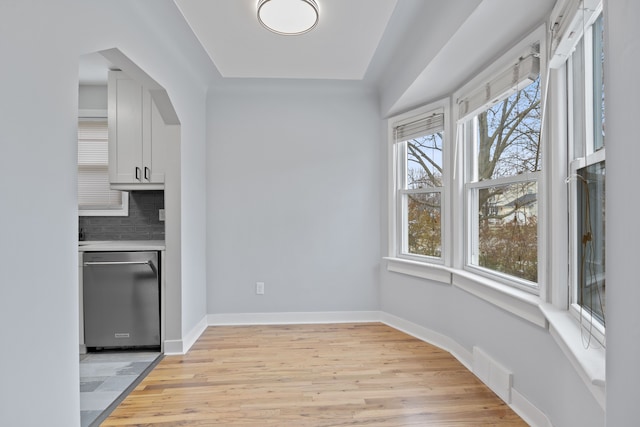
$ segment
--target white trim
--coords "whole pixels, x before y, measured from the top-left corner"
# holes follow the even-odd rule
[[[206,329],[208,327],[207,316],[206,314],[187,334],[183,336],[183,353],[187,353]]]
[[[185,354],[183,351],[183,340],[165,340],[164,343],[164,355],[181,355]]]
[[[558,1],[551,13],[550,34],[551,43],[549,65],[550,68],[559,68],[564,64],[572,53],[580,39],[583,37],[585,29],[592,25],[602,11],[602,0],[567,0],[563,1]]]
[[[390,314],[384,312],[380,312],[382,322],[391,327],[406,333],[418,339],[436,346],[450,353],[471,372],[475,374],[473,370],[474,360],[473,354],[454,340],[449,337],[436,332],[414,323]],[[543,412],[536,407],[533,403],[529,401],[512,386],[510,386],[510,402],[505,402],[525,421],[532,427],[553,427],[551,422]],[[486,385],[498,394],[489,384]]]
[[[550,304],[540,304],[540,308],[549,322],[549,332],[602,408],[606,410],[606,397],[605,393],[606,375],[606,365],[605,350],[602,346],[585,348],[582,342],[582,334],[578,321],[566,310],[559,309]]]
[[[394,130],[397,125],[413,121],[418,117],[444,113],[443,168],[443,183],[442,187],[424,189],[428,192],[440,191],[441,197],[441,257],[435,258],[433,262],[442,264],[446,259],[450,258],[452,250],[448,234],[445,230],[450,227],[449,214],[449,196],[446,190],[451,183],[450,174],[448,170],[450,160],[451,140],[450,98],[445,98],[392,117],[387,120],[387,149],[388,169],[387,173],[388,203],[388,257],[395,257],[403,251],[401,239],[403,229],[399,193],[397,186],[399,175],[404,172],[399,169],[397,147]]]
[[[547,328],[547,322],[545,317],[539,308],[540,300],[538,296],[532,294],[518,289],[512,286],[502,284],[492,280],[469,273],[457,270],[453,272],[452,279],[452,284],[461,289],[495,305],[532,323],[543,328]]]
[[[470,118],[492,103],[491,102],[462,116],[460,110],[452,111],[453,118],[458,126],[456,145],[458,159],[453,159],[455,172],[454,183],[450,188],[454,191],[452,205],[458,209],[453,210],[452,220],[454,227],[452,239],[456,244],[452,260],[445,260],[446,264],[458,268],[453,273],[463,270],[473,271],[478,278],[477,282],[486,282],[481,276],[486,276],[491,287],[499,281],[514,288],[532,293],[546,295],[547,276],[546,264],[541,262],[546,252],[548,240],[544,234],[547,223],[545,203],[539,203],[547,197],[544,162],[542,171],[537,171],[524,174],[481,181],[472,180],[471,168],[476,158],[469,152],[468,141],[477,132],[471,132],[476,121]],[[478,249],[477,213],[473,208],[473,197],[476,190],[500,185],[513,184],[520,182],[529,182],[537,184],[538,216],[537,250],[538,258],[537,282],[531,287],[527,281],[496,271],[480,268],[474,260],[474,252]],[[540,47],[539,76],[540,80],[541,106],[546,100],[546,54],[547,45],[545,25],[541,25],[527,35],[490,66],[478,73],[467,83],[453,92],[452,97],[456,104],[485,87],[486,83],[492,81],[506,69],[512,66],[514,59],[531,54],[533,46],[538,42]],[[547,151],[548,138],[545,124],[541,123],[541,142],[543,157]],[[541,325],[541,317],[536,313],[534,323]],[[495,299],[485,295],[480,297],[496,304]],[[531,320],[531,313],[523,316],[520,310],[514,313]],[[512,306],[497,305],[513,312]],[[467,285],[464,289],[479,296]]]
[[[209,326],[228,325],[251,325],[306,324],[343,323],[363,323],[376,322],[380,321],[380,312],[376,311],[347,311],[343,312],[285,312],[263,313],[219,313],[207,315],[207,322]]]
[[[383,257],[387,262],[387,271],[398,273],[455,286],[523,319],[543,328],[547,327],[546,318],[539,308],[541,300],[539,296],[517,288],[511,285],[504,284],[490,278],[478,275],[467,271],[435,264],[392,257]]]
[[[452,276],[450,269],[441,265],[390,257],[384,257],[383,259],[387,261],[387,271],[398,273],[435,281],[445,284],[451,284]]]
[[[178,340],[164,340],[164,355],[183,355],[187,353],[206,329],[208,327],[207,316],[205,315],[190,331],[183,335],[182,339]]]
[[[110,186],[112,190],[130,191],[143,190],[164,190],[165,188],[164,183],[158,183],[154,184],[146,183],[112,183]]]
[[[541,411],[514,388],[512,386],[511,391],[511,403],[509,406],[528,424],[533,427],[553,427],[552,423],[542,411]]]
[[[473,372],[473,356],[471,352],[449,337],[417,324],[388,313],[380,312],[380,321],[385,324],[393,328],[408,334],[423,341],[436,346],[450,353],[471,372]]]
[[[542,171],[536,171],[534,172],[527,172],[517,175],[490,179],[479,181],[470,181],[464,184],[466,189],[482,189],[513,184],[531,182],[537,182],[541,179]]]

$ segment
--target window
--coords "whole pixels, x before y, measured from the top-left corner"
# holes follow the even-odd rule
[[[485,85],[473,91],[459,101],[460,117],[459,124],[464,143],[464,188],[466,236],[465,268],[528,291],[537,292],[538,284],[538,200],[542,163],[541,124],[541,87],[539,73],[538,48],[536,44],[511,67],[494,77]]]
[[[443,205],[444,173],[443,153],[444,147],[444,112],[434,111],[393,124],[393,136],[395,144],[396,172],[395,194],[397,213],[397,244],[399,256],[435,261],[441,260],[443,255],[442,209]]]
[[[108,166],[108,134],[106,118],[81,118],[78,123],[78,202],[79,216],[128,216],[128,193],[110,189]]]
[[[570,299],[572,310],[589,330],[589,337],[594,336],[604,343],[604,335],[606,303],[605,258],[605,127],[603,64],[604,60],[604,34],[602,13],[594,13],[592,17],[584,19],[584,35],[567,61],[568,99],[568,109],[570,116],[569,139],[569,177],[567,181],[570,186],[570,237],[572,244],[570,257],[571,269],[571,292]]]

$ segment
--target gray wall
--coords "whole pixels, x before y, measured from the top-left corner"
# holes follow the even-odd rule
[[[107,110],[108,106],[107,85],[79,85],[78,109],[92,109]]]
[[[164,191],[156,190],[152,191],[129,191],[129,213],[127,217],[115,216],[79,216],[79,229],[84,235],[84,240],[165,240],[165,222],[159,220],[159,209],[164,209]]]
[[[345,83],[270,82],[248,82],[222,90],[210,91],[208,106],[208,218],[207,229],[208,313],[295,312],[373,310],[378,308],[378,268],[380,260],[379,229],[379,152],[380,125],[374,94]],[[262,297],[255,294],[256,281],[264,281],[267,289]]]
[[[604,423],[604,412],[588,390],[566,357],[547,331],[455,287],[382,270],[381,275],[381,292],[382,310],[449,337],[470,352],[477,346],[483,350],[513,374],[513,387],[546,415],[556,427],[602,427]]]
[[[179,222],[182,244],[192,257],[177,257],[185,273],[174,300],[177,331],[194,327],[193,318],[202,319],[205,315],[204,230],[204,170],[205,92],[214,69],[183,21],[174,19],[181,16],[172,0],[156,0],[152,2],[63,0],[54,2],[7,0],[0,2],[0,49],[4,66],[0,85],[3,101],[0,105],[0,190],[4,202],[0,214],[0,255],[2,275],[0,287],[0,319],[3,353],[0,369],[0,425],[71,427],[80,426],[78,339],[78,228],[76,187],[78,88],[78,59],[80,55],[116,46],[165,87],[181,120],[182,140],[179,159],[183,162]],[[41,254],[34,263],[33,252]]]
[[[607,403],[607,427],[638,425],[638,395],[637,386],[640,382],[640,311],[638,305],[640,290],[638,275],[638,243],[640,239],[640,227],[638,223],[639,202],[636,175],[640,156],[640,146],[638,139],[638,118],[640,114],[640,104],[638,97],[640,90],[637,74],[640,63],[640,2],[633,0],[605,0],[604,16],[606,21],[605,48],[605,79],[607,127],[606,141],[607,159],[606,195],[607,215],[606,221],[607,302]]]

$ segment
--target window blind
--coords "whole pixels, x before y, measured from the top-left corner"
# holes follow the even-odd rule
[[[120,209],[122,205],[122,192],[110,189],[108,169],[108,128],[106,119],[81,119],[78,123],[78,204],[80,210],[103,209]]]
[[[593,23],[599,14],[602,0],[565,0],[563,1],[558,1],[551,14],[550,39],[551,37],[551,55],[549,63],[549,68],[557,68],[564,64],[573,51],[576,45],[583,35],[585,29]]]
[[[415,138],[432,134],[444,131],[444,113],[434,113],[434,114],[411,119],[394,127],[395,141],[398,142],[410,140]]]
[[[458,100],[459,112],[459,120],[465,120],[475,115],[494,104],[529,85],[537,79],[540,71],[540,60],[534,53],[522,58],[515,64],[494,77],[493,79]]]

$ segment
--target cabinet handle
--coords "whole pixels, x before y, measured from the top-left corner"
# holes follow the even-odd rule
[[[138,167],[136,167],[135,170],[135,178],[140,181],[141,179],[141,169]]]
[[[150,169],[148,167],[144,167],[144,177],[146,180],[150,180]]]

